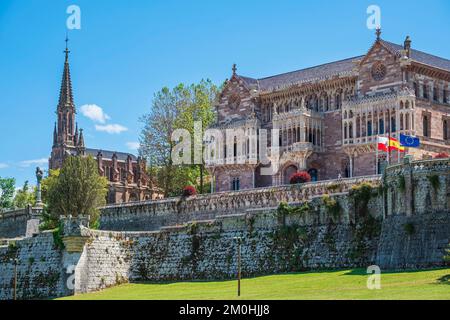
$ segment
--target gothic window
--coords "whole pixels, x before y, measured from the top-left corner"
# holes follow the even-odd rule
[[[344,139],[347,139],[348,136],[347,125],[346,123],[344,126]]]
[[[342,95],[339,93],[337,93],[335,99],[335,103],[336,109],[340,109],[341,108],[342,100]]]
[[[419,96],[419,92],[417,83],[415,82],[413,83],[415,95],[417,97]]]
[[[371,73],[374,80],[379,81],[383,80],[385,78],[387,71],[387,69],[385,65],[380,62],[376,62],[372,67]]]
[[[233,150],[233,157],[236,158],[237,156],[237,138],[235,135],[234,139]]]
[[[379,119],[379,134],[384,134],[384,121],[383,119]]]
[[[444,140],[448,140],[449,138],[449,133],[448,122],[449,121],[445,120],[443,122],[443,138]]]
[[[350,139],[353,138],[353,125],[351,122],[349,125],[349,137]]]
[[[403,121],[404,117],[403,119],[403,114],[401,114],[400,117],[400,130],[404,130],[404,119]]]
[[[436,102],[440,101],[439,100],[438,92],[439,94],[438,88],[435,87],[433,91],[433,100]]]
[[[429,137],[429,120],[427,115],[426,115],[424,116],[423,117],[423,136],[425,137]]]
[[[424,99],[428,99],[429,97],[428,92],[428,88],[426,84],[423,84],[423,97]]]
[[[318,170],[314,168],[309,170],[308,169],[308,173],[309,173],[311,177],[311,181],[313,182],[318,181]]]
[[[443,102],[445,103],[449,103],[448,98],[448,93],[446,89],[444,89],[443,92]]]
[[[368,126],[367,130],[367,134],[368,136],[372,136],[372,121],[370,121],[372,120],[368,121],[367,126]]]
[[[393,117],[391,117],[391,132],[393,132],[397,131],[396,128],[396,119]]]
[[[240,179],[238,178],[233,178],[232,182],[232,186],[231,187],[233,191],[237,191],[240,190]]]

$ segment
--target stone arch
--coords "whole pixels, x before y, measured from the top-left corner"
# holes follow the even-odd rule
[[[291,176],[295,173],[298,172],[298,166],[295,164],[291,162],[289,162],[283,167],[282,174],[283,180],[283,184],[290,184],[290,180]]]

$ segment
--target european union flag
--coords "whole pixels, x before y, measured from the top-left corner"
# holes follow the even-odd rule
[[[420,142],[419,138],[402,134],[400,134],[400,143],[402,146],[409,147],[419,147],[420,143]]]

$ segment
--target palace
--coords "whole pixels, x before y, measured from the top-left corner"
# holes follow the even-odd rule
[[[233,138],[235,147],[223,151],[226,162],[215,159],[206,159],[207,168],[213,177],[215,191],[225,191],[288,184],[293,173],[302,170],[308,171],[314,181],[376,174],[380,172],[380,162],[388,156],[380,152],[376,161],[377,136],[390,136],[398,139],[400,133],[419,136],[421,143],[420,148],[408,148],[406,153],[393,152],[388,160],[392,163],[399,161],[407,153],[418,159],[431,157],[438,152],[450,152],[450,60],[412,49],[410,37],[406,38],[402,46],[381,39],[381,30],[377,30],[376,40],[365,55],[346,59],[287,73],[259,79],[238,75],[234,64],[232,78],[227,82],[216,104],[217,118],[212,130],[240,129],[246,136],[242,140],[237,133]],[[249,136],[259,135],[261,129],[279,129],[279,158],[277,170],[271,175],[262,174],[261,169],[269,165],[262,163],[258,153],[260,146],[250,142]],[[271,159],[271,139],[268,133],[268,159]],[[256,161],[237,161],[243,159]]]
[[[128,153],[86,148],[82,129],[79,130],[76,121],[76,110],[73,97],[72,87],[69,63],[69,51],[66,45],[64,69],[56,114],[57,114],[57,122],[54,127],[52,152],[49,161],[49,169],[57,169],[61,167],[65,158],[72,155],[86,156],[91,155],[97,162],[100,175],[105,176],[109,182],[109,188],[107,198],[107,203],[111,204],[154,199],[160,197],[150,178],[147,174],[145,159],[133,155]]]

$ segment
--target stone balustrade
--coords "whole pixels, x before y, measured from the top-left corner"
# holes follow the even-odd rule
[[[306,201],[323,194],[342,193],[348,192],[353,185],[363,182],[370,182],[377,185],[381,182],[380,176],[366,176],[362,177],[306,183],[301,185],[288,185],[244,190],[232,192],[223,192],[205,195],[199,195],[187,198],[172,198],[154,201],[138,202],[107,206],[101,209],[101,230],[131,230],[135,231],[144,230],[156,230],[163,226],[182,224],[191,221],[213,219],[218,215],[226,215],[246,212],[246,210],[260,208],[276,208],[280,202],[296,203]]]

